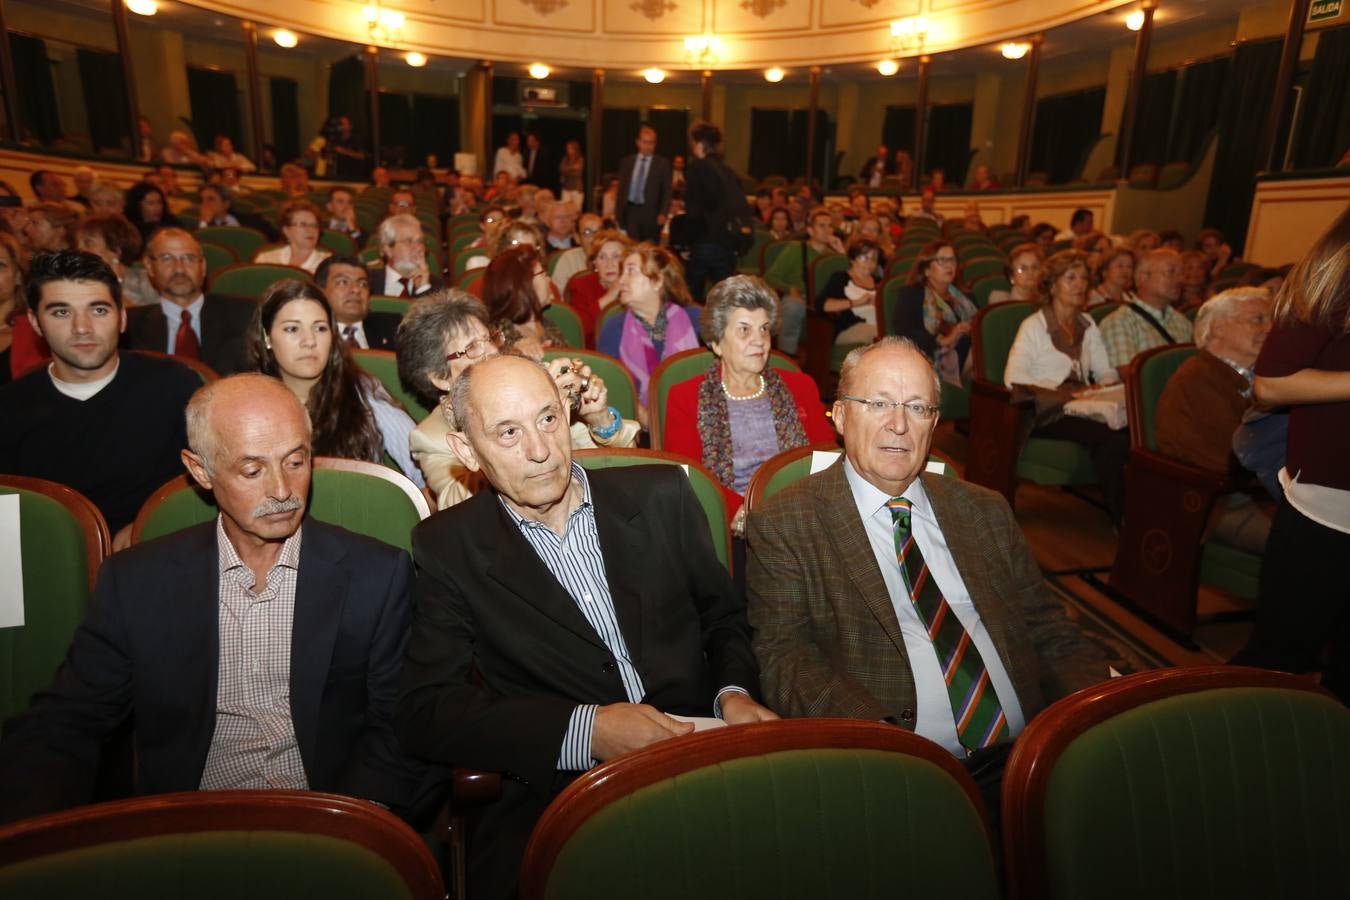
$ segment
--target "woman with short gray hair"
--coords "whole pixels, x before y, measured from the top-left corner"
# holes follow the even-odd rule
[[[834,435],[814,380],[799,371],[778,369],[770,365],[771,338],[778,324],[779,308],[777,296],[760,278],[742,275],[725,279],[709,291],[701,318],[702,337],[716,357],[706,372],[673,386],[667,398],[662,448],[700,462],[716,476],[725,491],[735,531],[745,518],[739,511],[751,477],[765,461],[779,452],[813,443],[833,441]]]

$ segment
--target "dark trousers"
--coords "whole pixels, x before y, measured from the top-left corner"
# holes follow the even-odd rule
[[[1127,429],[1113,430],[1101,422],[1075,416],[1065,416],[1055,422],[1038,427],[1032,432],[1033,436],[1073,441],[1082,445],[1090,452],[1097,477],[1104,494],[1107,508],[1113,522],[1118,523],[1123,513],[1125,480],[1124,471],[1129,452],[1129,433]]]
[[[1350,535],[1312,521],[1282,499],[1277,509],[1262,564],[1259,608],[1254,631],[1247,645],[1229,662],[1297,673],[1322,671],[1324,686],[1345,701],[1350,702],[1350,602],[1350,590],[1344,573],[1345,561],[1350,555]]]
[[[620,226],[631,239],[636,241],[659,242],[661,229],[656,222],[656,211],[647,205],[629,203],[624,208]]]
[[[737,258],[734,251],[717,243],[707,242],[694,243],[691,248],[685,269],[686,283],[695,302],[701,305],[707,289],[736,273]]]

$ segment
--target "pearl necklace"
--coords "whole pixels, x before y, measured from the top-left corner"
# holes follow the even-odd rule
[[[724,382],[722,382],[722,388],[725,395],[728,400],[739,401],[747,401],[759,399],[765,394],[767,384],[764,377],[761,373],[759,376],[759,388],[754,392],[745,396],[736,396],[731,393]]]

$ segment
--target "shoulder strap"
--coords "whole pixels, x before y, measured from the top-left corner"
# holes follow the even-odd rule
[[[1140,308],[1134,302],[1128,302],[1124,306],[1140,317],[1155,329],[1161,335],[1165,342],[1169,344],[1177,342],[1175,338],[1171,335],[1157,319]]]
[[[805,294],[810,285],[809,277],[809,265],[808,261],[809,255],[809,245],[807,239],[801,239],[801,261],[802,275],[803,293]]]

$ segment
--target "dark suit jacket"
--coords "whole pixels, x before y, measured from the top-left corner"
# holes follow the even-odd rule
[[[372,295],[383,295],[386,276],[386,267],[382,261],[368,265],[367,269]],[[431,272],[429,281],[422,289],[417,292],[416,296],[422,296],[433,291],[440,290],[446,286],[445,281],[441,274],[433,268]],[[396,294],[385,296],[398,296]]]
[[[239,298],[208,294],[201,312],[201,360],[221,376],[253,370],[246,348],[246,336],[257,305]],[[127,327],[121,338],[121,347],[128,349],[152,350],[163,353],[167,350],[169,325],[159,303],[127,308]]]
[[[423,759],[508,772],[502,799],[486,812],[471,842],[470,878],[497,894],[510,889],[531,827],[550,798],[576,774],[556,770],[568,719],[577,705],[628,702],[611,653],[508,516],[495,492],[485,491],[430,518],[412,533],[417,567],[414,620],[395,723],[408,752]],[[713,550],[704,515],[683,472],[671,466],[641,466],[588,472],[606,574],[626,645],[648,691],[644,701],[668,712],[710,717],[716,691],[734,683],[757,695],[758,680],[741,599]]]
[[[218,680],[218,558],[214,520],[118,553],[105,562],[88,613],[49,689],[36,694],[28,711],[8,722],[0,749],[0,819],[10,819],[91,802],[101,742],[129,717],[134,717],[137,791],[147,794],[197,790],[215,729]],[[310,519],[303,526],[290,663],[291,714],[309,788],[377,800],[399,811],[408,805],[419,775],[399,749],[390,726],[408,627],[411,568],[406,552]]]
[[[653,154],[648,170],[644,191],[645,199],[639,220],[648,226],[656,227],[656,216],[668,214],[672,192],[672,168],[669,160],[658,154]],[[622,225],[628,203],[629,192],[638,154],[627,155],[621,162],[619,174],[620,181],[615,211],[616,220]]]
[[[521,147],[522,163],[527,169],[526,177],[521,180],[522,183],[557,191],[559,182],[558,161],[550,150],[545,146],[541,144],[535,155],[533,168],[530,167],[530,152],[528,147]]]
[[[397,330],[402,318],[394,313],[380,312],[369,312],[362,324],[369,347],[375,349],[395,351]]]
[[[838,716],[874,719],[891,718],[910,730],[915,727],[916,690],[899,623],[849,487],[841,461],[783,490],[747,519],[749,612],[768,705],[783,716]],[[1108,677],[1107,664],[1050,593],[1007,503],[998,494],[958,480],[924,473],[921,478],[956,566],[1011,678],[1027,722],[1049,702]]]

